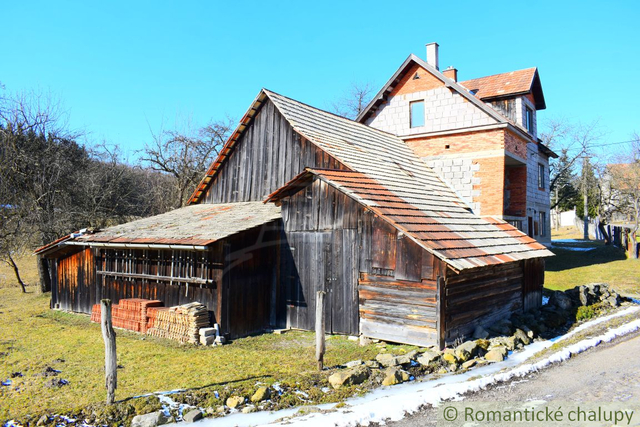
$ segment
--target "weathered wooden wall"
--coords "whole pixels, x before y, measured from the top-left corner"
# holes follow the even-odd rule
[[[437,288],[436,283],[438,260],[406,236],[380,218],[374,217],[371,222],[370,263],[369,269],[361,272],[359,287],[360,319],[360,329],[363,334],[369,337],[418,345],[429,345],[437,343]]]
[[[370,337],[426,345],[435,343],[436,331],[436,295],[434,257],[360,204],[321,180],[316,179],[296,193],[282,200],[282,208],[286,242],[283,246],[283,259],[290,258],[282,267],[287,310],[286,326],[304,329],[313,329],[315,320],[315,292],[319,290],[327,291],[326,306],[326,331],[334,333],[354,334],[362,333]]]
[[[219,286],[223,269],[221,245],[215,245],[210,251],[122,249],[112,249],[102,248],[97,250],[96,262],[97,270],[96,296],[94,303],[98,303],[101,298],[109,298],[116,304],[120,299],[135,298],[157,299],[163,302],[165,306],[174,306],[196,301],[205,305],[213,314],[213,320],[217,322]],[[207,283],[197,283],[205,279]]]
[[[488,267],[468,270],[458,273],[448,270],[445,283],[444,298],[444,338],[447,343],[452,343],[457,337],[471,336],[477,325],[490,326],[493,322],[509,317],[512,313],[523,310],[523,266],[520,261]]]
[[[288,198],[282,200],[282,208],[285,233],[285,242],[283,246],[281,274],[286,301],[286,315],[285,326],[304,329],[314,329],[316,296],[316,291],[326,291],[325,304],[326,328],[330,333],[358,334],[358,315],[357,290],[358,271],[360,270],[362,229],[364,225],[365,215],[363,207],[348,197],[319,180],[315,180],[310,185]]]
[[[537,259],[522,260],[523,276],[523,310],[527,311],[533,309],[539,308],[542,303],[542,292],[544,283],[545,261],[542,257]]]
[[[279,249],[279,241],[282,225],[279,220],[248,231],[232,236],[225,240],[224,251],[225,267],[223,273],[223,287],[221,296],[220,321],[223,332],[229,332],[232,338],[244,336],[262,331],[270,326],[275,326],[273,321],[275,314],[270,311],[277,308],[271,303],[272,297],[276,302],[279,293],[277,277],[277,256]]]
[[[60,260],[56,263],[49,263],[55,265],[52,272],[52,277],[56,278],[52,286],[56,287],[52,294],[52,307],[70,311],[78,312],[91,313],[91,309],[95,296],[95,286],[87,286],[91,283],[95,283],[95,264],[93,251],[89,248],[78,248],[78,250],[73,252]]]
[[[203,203],[226,203],[248,201],[261,201],[303,171],[305,167],[313,167],[333,169],[347,169],[342,164],[295,132],[290,124],[277,110],[272,101],[268,100],[261,105],[260,110],[235,145],[232,152],[224,162],[213,179],[203,199]]]

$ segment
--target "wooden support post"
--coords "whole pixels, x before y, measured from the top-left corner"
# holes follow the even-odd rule
[[[115,397],[115,391],[117,387],[117,368],[116,345],[116,336],[112,324],[112,307],[111,300],[107,299],[103,299],[101,302],[101,325],[102,333],[105,344],[105,376],[107,392],[107,396],[106,403],[110,405],[114,403]]]
[[[443,350],[445,346],[446,336],[446,327],[445,323],[446,313],[446,296],[445,281],[443,276],[437,276],[437,297],[436,304],[437,326],[437,344],[440,350]]]
[[[318,291],[316,301],[316,318],[315,322],[316,344],[316,358],[318,365],[318,369],[322,372],[324,354],[326,349],[325,342],[325,324],[324,303],[325,291]]]

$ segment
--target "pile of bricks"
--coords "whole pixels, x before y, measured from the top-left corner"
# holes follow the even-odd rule
[[[159,307],[163,305],[162,301],[136,298],[130,299],[121,299],[118,304],[112,305],[112,326],[142,333],[146,333],[148,326],[148,310],[152,307]],[[101,322],[101,315],[100,304],[95,304],[92,308],[91,320],[97,322]]]
[[[198,344],[200,340],[199,329],[210,326],[209,314],[206,307],[202,304],[195,302],[179,306],[168,308],[154,308],[148,310],[149,322],[150,327],[147,331],[147,335],[175,340],[184,343]]]

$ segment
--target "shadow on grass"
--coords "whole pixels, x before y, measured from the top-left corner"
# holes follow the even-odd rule
[[[594,265],[607,263],[627,259],[623,249],[612,246],[606,246],[593,242],[583,242],[569,244],[555,243],[550,250],[557,256],[548,258],[545,264],[546,270],[555,272]],[[590,249],[582,251],[573,250],[570,248],[579,248]]]
[[[262,380],[273,377],[270,375],[260,375],[258,376],[250,376],[245,378],[228,381],[212,383],[196,387],[181,389],[165,393],[161,392],[156,392],[148,394],[137,396],[133,396],[122,399],[116,402],[118,403],[122,403],[136,399],[160,394],[164,394],[177,395],[186,393],[199,391],[214,387],[228,386],[229,385],[237,384],[252,380]]]

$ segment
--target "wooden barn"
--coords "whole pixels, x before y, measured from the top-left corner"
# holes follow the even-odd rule
[[[85,313],[101,298],[149,297],[163,300],[168,305],[197,300],[208,306],[216,323],[233,336],[242,336],[268,327],[314,329],[316,291],[327,291],[325,310],[327,332],[371,337],[402,343],[443,346],[461,336],[469,335],[477,325],[488,325],[515,312],[540,305],[544,273],[544,257],[552,255],[546,248],[500,219],[478,217],[408,146],[395,136],[305,105],[267,90],[262,90],[194,193],[188,207],[90,234],[73,235],[40,249],[39,253],[52,259],[52,276],[55,280],[52,306]]]

